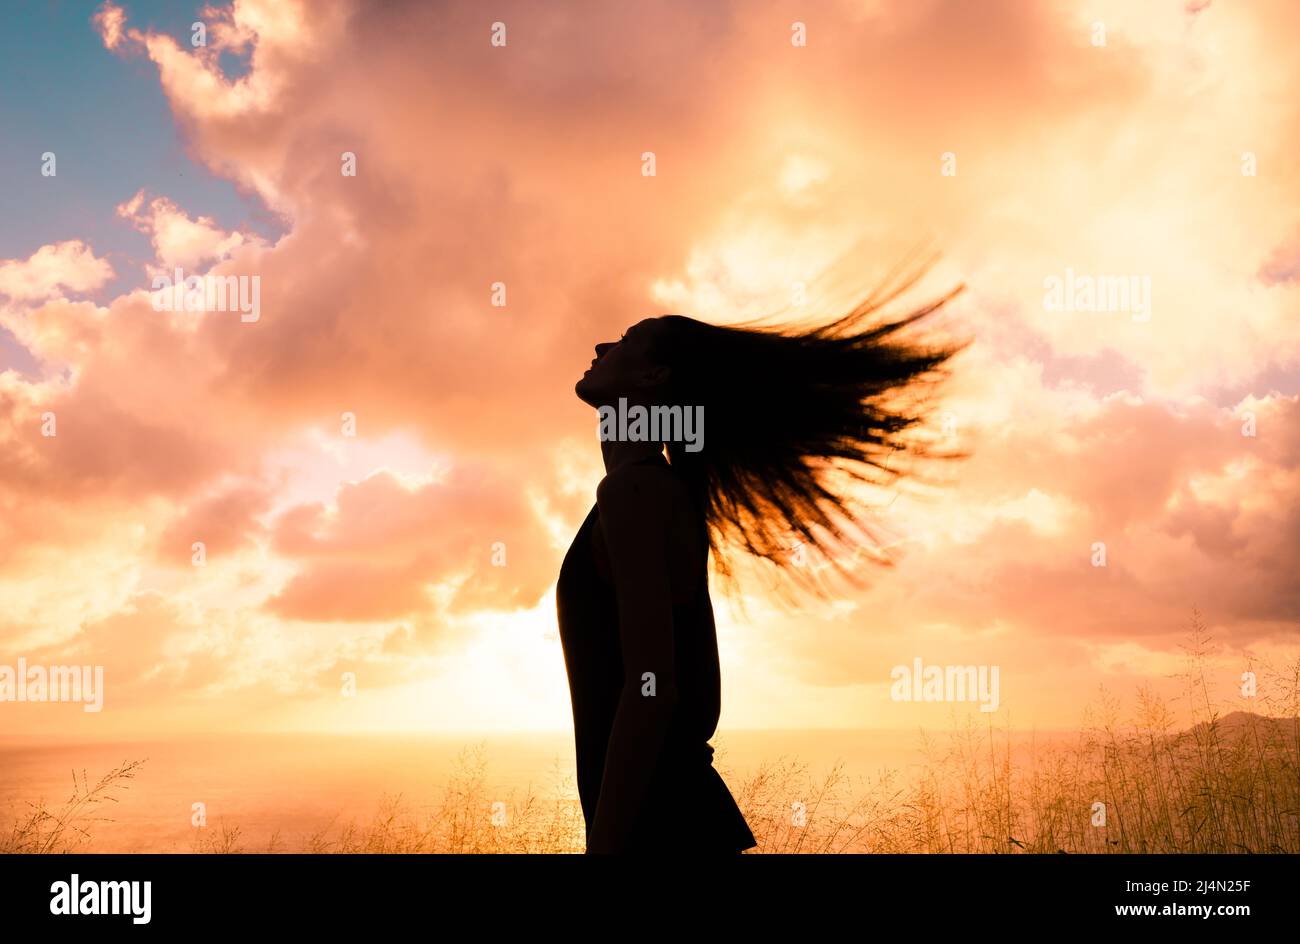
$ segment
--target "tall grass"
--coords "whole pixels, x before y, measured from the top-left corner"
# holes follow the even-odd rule
[[[866,785],[851,780],[839,765],[818,779],[799,760],[783,758],[763,765],[743,782],[726,775],[723,751],[716,758],[759,842],[759,853],[1300,853],[1300,659],[1281,672],[1254,666],[1262,681],[1254,712],[1223,712],[1212,689],[1214,644],[1198,614],[1193,617],[1181,695],[1192,726],[1177,730],[1175,710],[1147,689],[1138,689],[1132,716],[1105,690],[1088,710],[1076,740],[1039,749],[1012,748],[1013,730],[970,722],[939,740],[920,733],[925,771],[905,783],[898,772],[885,772]],[[193,851],[223,853],[298,851],[318,853],[574,853],[583,851],[583,822],[570,775],[556,769],[549,789],[495,790],[489,782],[485,747],[463,750],[454,776],[433,805],[415,806],[402,796],[386,797],[371,821],[333,823],[290,846],[278,835],[254,844],[224,821],[195,831]],[[89,841],[88,825],[104,821],[97,814],[134,775],[139,762],[120,766],[89,789],[84,778],[63,810],[51,813],[38,806],[0,838],[0,852],[66,852]]]
[[[72,773],[72,793],[61,807],[50,809],[42,802],[27,803],[27,811],[14,818],[6,830],[0,831],[0,854],[42,854],[81,851],[91,842],[90,828],[99,823],[114,822],[105,812],[121,798],[117,795],[128,788],[145,761],[138,760],[124,762],[107,773],[92,785],[85,771]]]
[[[1103,691],[1073,745],[1030,751],[1012,751],[1010,730],[966,724],[940,743],[923,736],[925,774],[904,787],[889,773],[857,794],[845,794],[839,769],[815,785],[798,764],[767,766],[743,785],[738,797],[764,852],[1013,853],[1298,853],[1300,844],[1300,659],[1278,674],[1264,666],[1257,707],[1275,717],[1237,711],[1224,716],[1212,690],[1209,663],[1216,649],[1199,614],[1193,616],[1182,690],[1193,725],[1179,732],[1170,706],[1147,689],[1138,690],[1135,716],[1125,722],[1119,701]],[[790,797],[806,798],[806,824],[791,814]]]
[[[213,829],[197,830],[192,846],[195,852],[231,853],[293,851],[317,853],[582,853],[584,831],[581,809],[572,797],[572,776],[553,771],[554,784],[544,798],[533,788],[496,791],[489,783],[486,750],[482,744],[462,749],[453,776],[433,806],[416,806],[400,795],[383,798],[376,814],[367,822],[333,823],[305,837],[296,850],[286,849],[278,833],[267,844],[257,845],[244,840],[238,827],[229,827],[223,822]]]

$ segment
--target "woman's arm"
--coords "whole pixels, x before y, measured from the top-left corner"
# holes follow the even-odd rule
[[[623,687],[609,739],[602,783],[596,812],[588,837],[587,853],[622,852],[647,798],[650,784],[666,738],[676,699],[671,591],[668,557],[668,541],[672,507],[672,482],[660,469],[631,466],[614,471],[598,487],[597,504],[616,591],[624,673]]]

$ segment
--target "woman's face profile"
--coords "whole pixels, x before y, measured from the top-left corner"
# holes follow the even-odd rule
[[[598,343],[595,347],[595,356],[590,367],[575,386],[575,392],[580,399],[592,406],[614,405],[621,396],[631,401],[643,399],[662,387],[668,375],[668,368],[655,362],[651,354],[654,340],[663,332],[662,322],[656,318],[642,320],[629,328],[619,341]]]

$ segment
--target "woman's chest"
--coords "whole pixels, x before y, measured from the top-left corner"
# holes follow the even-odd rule
[[[696,546],[686,528],[673,528],[674,522],[663,522],[670,530],[669,540],[665,543],[666,559],[661,562],[662,572],[658,575],[620,573],[611,556],[610,539],[600,518],[598,507],[593,506],[574,538],[563,564],[557,589],[557,598],[584,613],[598,613],[616,618],[617,580],[660,579],[665,593],[676,607],[692,602],[706,578],[707,549]],[[624,543],[651,539],[643,535],[619,535],[616,539]]]

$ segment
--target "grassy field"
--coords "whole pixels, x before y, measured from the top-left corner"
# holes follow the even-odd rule
[[[907,785],[887,773],[865,787],[849,784],[839,768],[817,779],[797,760],[783,759],[763,766],[732,789],[759,842],[758,853],[1300,853],[1300,659],[1279,673],[1262,670],[1257,712],[1224,711],[1212,693],[1208,665],[1212,644],[1198,618],[1188,644],[1184,696],[1195,723],[1176,730],[1172,707],[1143,689],[1129,707],[1105,693],[1099,694],[1073,744],[1013,759],[1008,730],[971,724],[938,740],[924,738],[925,774]],[[194,830],[193,851],[208,853],[275,852],[350,853],[581,853],[583,820],[575,800],[492,788],[483,749],[471,747],[462,752],[457,772],[434,805],[417,812],[400,796],[385,798],[370,822],[337,824],[316,834],[248,843],[237,825],[221,823]],[[115,798],[142,773],[141,762],[130,762],[92,782],[81,774],[66,805],[54,810],[35,804],[0,834],[0,853],[92,852],[95,825],[110,821]]]

